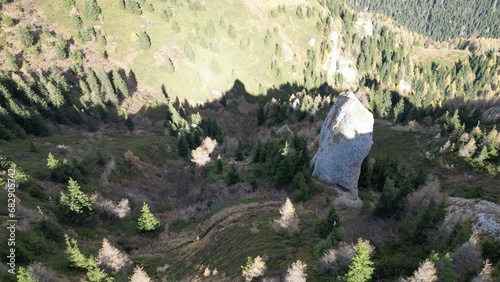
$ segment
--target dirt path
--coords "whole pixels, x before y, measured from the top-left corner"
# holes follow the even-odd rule
[[[182,232],[174,237],[170,236],[167,231],[160,235],[157,242],[154,243],[154,249],[145,248],[134,254],[134,255],[139,257],[148,256],[152,254],[163,254],[175,251],[179,251],[183,248],[189,248],[192,244],[196,242],[196,249],[203,245],[214,236],[218,232],[224,229],[237,221],[238,219],[247,214],[258,211],[277,210],[281,205],[283,201],[269,201],[262,203],[256,202],[229,207],[223,210],[218,212],[202,222],[193,230]]]

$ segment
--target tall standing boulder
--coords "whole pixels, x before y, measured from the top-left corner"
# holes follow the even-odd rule
[[[348,92],[350,93],[339,96],[336,102],[330,110],[324,123],[321,130],[318,150],[310,163],[314,166],[313,175],[328,183],[338,185],[350,191],[353,195],[357,197],[358,191],[357,186],[362,162],[371,150],[374,119],[372,113],[368,111],[352,92]]]

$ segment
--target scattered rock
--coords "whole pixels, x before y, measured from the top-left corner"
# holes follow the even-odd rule
[[[351,194],[357,197],[357,185],[359,177],[361,164],[363,160],[368,154],[372,145],[372,140],[374,119],[372,113],[367,110],[355,96],[351,91],[346,95],[342,95],[338,97],[337,101],[330,110],[326,119],[321,129],[319,147],[311,162],[314,167],[313,175],[328,183],[338,185],[346,189],[350,190]]]
[[[492,107],[484,111],[481,118],[482,120],[482,122],[489,123],[495,123],[500,120],[500,106],[495,106],[497,107]]]

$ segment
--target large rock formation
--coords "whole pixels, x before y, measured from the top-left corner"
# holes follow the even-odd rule
[[[374,120],[372,113],[367,110],[351,91],[348,94],[339,96],[336,102],[329,112],[321,130],[318,150],[313,158],[311,162],[314,166],[313,175],[328,183],[338,185],[348,190],[357,197],[358,192],[357,187],[360,171],[361,164],[363,160],[368,154],[372,145],[372,136]]]

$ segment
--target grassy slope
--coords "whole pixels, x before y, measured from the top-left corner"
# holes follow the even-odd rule
[[[483,187],[484,191],[481,198],[487,200],[497,203],[500,201],[500,196],[498,193],[498,184],[500,181],[500,175],[491,175],[487,173],[471,169],[468,165],[464,164],[461,159],[453,156],[445,155],[439,156],[433,160],[425,160],[424,155],[425,151],[433,148],[426,145],[431,139],[426,135],[416,131],[410,132],[403,130],[397,130],[394,128],[403,128],[399,126],[393,126],[386,122],[377,121],[374,126],[373,147],[368,157],[381,158],[386,156],[398,159],[404,162],[409,162],[417,169],[423,169],[429,173],[439,176],[442,188],[452,196],[466,197],[474,186],[478,185]]]
[[[302,77],[300,70],[306,59],[309,40],[315,36],[318,43],[322,37],[315,29],[316,20],[308,20],[304,14],[304,20],[298,20],[295,14],[295,7],[288,2],[280,1],[288,5],[287,14],[280,13],[277,18],[272,18],[270,14],[271,9],[275,9],[280,2],[269,3],[262,1],[206,1],[207,12],[191,12],[185,3],[182,9],[170,2],[153,1],[155,12],[143,12],[142,16],[135,15],[119,8],[116,0],[103,0],[98,2],[103,11],[103,20],[99,22],[90,22],[83,17],[85,26],[91,26],[104,30],[108,40],[107,49],[111,60],[126,69],[133,69],[139,82],[152,92],[158,93],[163,83],[170,96],[180,96],[194,102],[209,98],[212,90],[224,91],[229,89],[237,78],[244,82],[250,92],[257,93],[259,83],[266,87],[279,83],[271,72],[270,66],[274,53],[276,42],[282,46],[286,42],[297,56],[287,63],[283,58],[276,58],[282,70],[283,77]],[[46,19],[62,28],[68,34],[74,34],[69,21],[69,8],[63,6],[61,1],[38,1],[39,10]],[[131,42],[131,33],[146,31],[151,39],[152,44],[150,49],[145,51],[139,48],[138,43]],[[215,22],[216,32],[214,38],[206,38],[204,28],[210,18]],[[218,53],[201,47],[198,40],[189,37],[199,38],[204,37],[218,48]],[[188,41],[195,53],[196,58],[193,63],[184,55],[183,46]],[[166,58],[171,58],[176,68],[175,74],[167,74],[165,67]],[[168,7],[172,8],[173,16],[168,23],[161,18],[161,12]],[[208,66],[213,58],[221,65],[221,74],[215,74]],[[272,42],[268,47],[263,43],[267,28],[274,34]],[[237,39],[228,38],[228,24],[233,24],[237,33]],[[322,9],[315,1],[294,1],[294,4],[302,4]],[[239,47],[240,40],[251,40],[251,46],[244,51]],[[181,33],[175,33],[171,27],[174,21],[178,22],[181,29]],[[84,1],[77,0],[76,6],[82,14]],[[296,74],[291,73],[292,64],[298,65]],[[222,15],[226,25],[221,28],[219,21]],[[202,83],[197,85],[196,78],[199,74]],[[201,28],[196,32],[195,24]],[[278,33],[272,31],[277,27]]]

